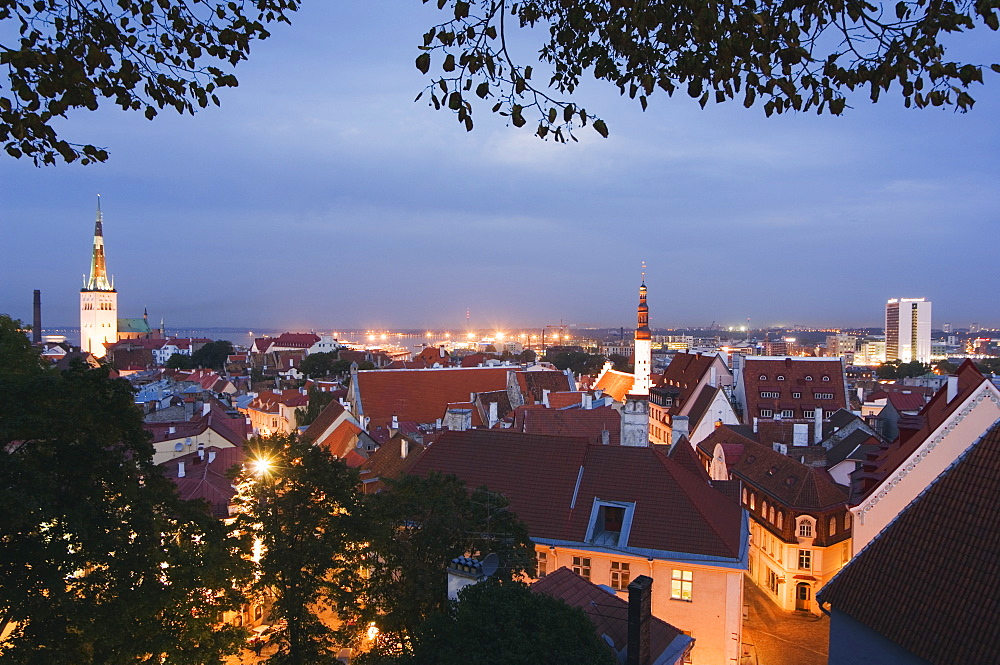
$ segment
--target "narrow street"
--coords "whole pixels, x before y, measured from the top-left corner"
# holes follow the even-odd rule
[[[745,577],[744,603],[749,606],[749,614],[744,622],[743,633],[744,650],[740,665],[825,665],[828,657],[829,631],[829,618],[824,615],[819,617],[806,613],[784,611],[779,608],[749,579]]]

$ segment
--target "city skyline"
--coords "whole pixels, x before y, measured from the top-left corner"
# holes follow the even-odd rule
[[[448,115],[411,102],[425,83],[412,65],[420,35],[437,17],[432,7],[407,7],[385,18],[375,7],[306,6],[236,70],[242,85],[223,96],[222,106],[187,118],[163,114],[153,122],[111,109],[72,115],[59,125],[70,139],[96,142],[112,151],[107,165],[35,168],[25,161],[0,160],[0,177],[8,186],[0,210],[7,245],[5,279],[0,282],[0,310],[30,320],[32,290],[42,290],[44,322],[67,326],[76,320],[80,276],[87,271],[97,193],[103,194],[109,272],[116,277],[122,316],[137,316],[148,306],[151,319],[186,326],[261,326],[289,329],[462,326],[468,308],[477,327],[559,323],[616,327],[632,321],[641,260],[649,263],[650,325],[655,328],[726,324],[879,326],[889,296],[925,297],[935,303],[935,326],[1000,325],[995,312],[984,311],[981,295],[1000,287],[986,238],[1000,218],[992,203],[1000,189],[1000,132],[992,121],[1000,101],[995,74],[989,73],[972,112],[911,111],[891,96],[873,107],[860,95],[845,117],[788,116],[771,118],[733,102],[700,110],[692,99],[654,97],[647,113],[601,86],[584,85],[577,99],[607,118],[612,137],[603,141],[588,127],[573,146],[541,142],[480,110],[469,135]],[[327,39],[325,25],[352,25],[339,40]],[[969,48],[985,48],[987,42],[973,35]],[[526,34],[516,44],[527,55]]]

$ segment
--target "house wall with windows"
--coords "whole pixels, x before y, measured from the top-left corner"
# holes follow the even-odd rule
[[[627,587],[630,580],[640,575],[647,575],[654,580],[652,591],[652,614],[684,631],[695,639],[690,662],[696,665],[737,662],[740,644],[732,635],[741,635],[743,595],[743,570],[736,567],[722,566],[686,558],[670,559],[602,551],[585,548],[536,542],[536,579],[561,567],[569,568],[592,583],[613,588],[621,599],[628,600]]]

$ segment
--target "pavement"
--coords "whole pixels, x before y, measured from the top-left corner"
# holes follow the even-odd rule
[[[743,652],[740,665],[827,665],[829,646],[829,617],[823,615],[818,617],[809,613],[781,610],[748,578],[744,576],[744,602],[748,607],[748,615],[743,624]]]

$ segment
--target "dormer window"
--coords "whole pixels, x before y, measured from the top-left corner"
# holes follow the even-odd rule
[[[830,381],[830,377],[826,375],[822,376],[822,381]]]
[[[805,381],[813,381],[813,377],[810,375],[806,375],[804,378]]]
[[[778,381],[784,381],[785,379],[784,375],[779,375],[776,377]]]
[[[807,516],[802,516],[797,519],[797,533],[799,538],[814,538],[814,522],[812,518]]]
[[[623,547],[627,544],[628,534],[631,524],[635,503],[604,501],[595,499],[591,515],[586,541],[590,543],[615,547]]]
[[[761,381],[765,381],[767,380],[767,376],[765,375],[760,375],[759,380]]]

